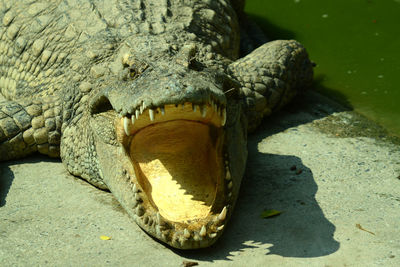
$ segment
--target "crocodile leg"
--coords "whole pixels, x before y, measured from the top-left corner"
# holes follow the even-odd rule
[[[267,43],[258,48],[248,55],[236,61],[229,65],[228,70],[231,75],[239,81],[242,87],[242,91],[245,96],[245,107],[248,117],[249,131],[253,131],[260,123],[263,117],[280,108],[290,101],[294,96],[311,85],[313,76],[313,64],[309,59],[306,51],[302,45],[293,40],[285,41],[280,40]]]
[[[44,103],[38,100],[33,100],[25,99],[19,102],[8,100],[0,102],[0,161],[21,158],[36,151],[54,157],[59,157],[59,149],[61,125],[61,110],[57,104],[59,104],[52,99]]]

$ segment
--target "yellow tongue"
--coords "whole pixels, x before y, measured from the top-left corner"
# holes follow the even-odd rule
[[[147,195],[158,209],[163,217],[171,221],[181,221],[205,218],[209,214],[216,195],[218,177],[222,175],[221,170],[222,162],[218,161],[216,137],[211,136],[209,125],[191,121],[178,120],[170,122],[157,124],[142,129],[133,137],[130,150],[139,182]]]

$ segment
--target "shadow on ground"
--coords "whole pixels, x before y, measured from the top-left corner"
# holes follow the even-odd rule
[[[14,179],[14,175],[12,171],[9,166],[21,163],[17,160],[13,160],[15,161],[0,162],[0,207],[1,207],[5,206],[6,202],[6,198],[9,191],[12,185]],[[24,163],[35,163],[43,161],[54,162],[58,162],[61,160],[59,159],[53,159],[37,153],[34,154],[24,159]]]
[[[6,203],[6,198],[11,186],[14,179],[14,175],[11,170],[7,167],[0,166],[0,207],[3,207]]]

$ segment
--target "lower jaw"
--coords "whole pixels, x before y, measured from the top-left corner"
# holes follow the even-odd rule
[[[228,163],[223,156],[223,136],[222,129],[194,121],[179,120],[151,125],[141,130],[133,136],[127,149],[135,173],[124,172],[129,178],[132,185],[134,208],[131,212],[137,223],[150,234],[176,248],[187,249],[210,246],[222,232],[225,222],[232,184],[229,172]]]

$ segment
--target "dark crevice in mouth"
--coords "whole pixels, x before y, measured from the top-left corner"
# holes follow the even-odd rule
[[[157,108],[139,110],[139,114],[126,115],[116,120],[117,138],[123,146],[132,166],[131,171],[124,172],[130,182],[132,189],[132,207],[136,222],[149,233],[172,246],[179,248],[193,248],[207,246],[214,242],[222,232],[232,196],[232,180],[230,175],[228,158],[224,151],[224,126],[226,118],[226,110],[213,103],[208,103],[201,105],[194,105],[190,103],[177,105],[167,105]]]

